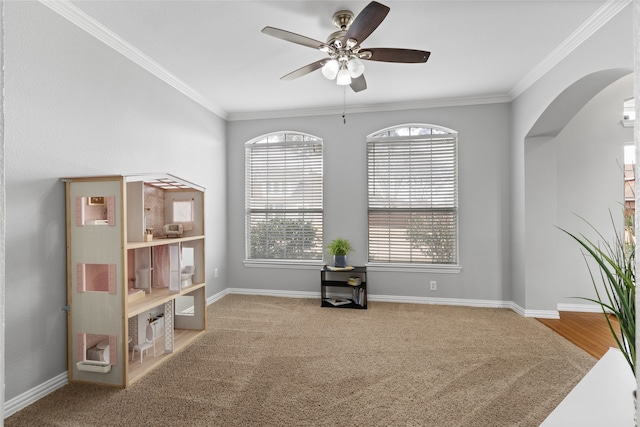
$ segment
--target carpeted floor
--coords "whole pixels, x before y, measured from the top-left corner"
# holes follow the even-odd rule
[[[5,426],[406,426],[538,426],[594,364],[596,360],[536,320],[523,318],[510,310],[427,305],[369,302],[369,310],[321,308],[319,300],[229,295],[208,307],[209,330],[203,337],[128,389],[116,389],[89,385],[69,384],[5,420]]]

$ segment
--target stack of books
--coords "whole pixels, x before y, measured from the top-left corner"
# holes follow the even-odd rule
[[[359,277],[349,277],[347,283],[352,286],[357,286],[361,284],[362,282],[361,278]]]
[[[332,298],[326,298],[325,301],[335,306],[339,306],[347,304],[350,304],[352,301],[348,299]]]
[[[362,288],[356,288],[354,289],[353,290],[353,302],[358,305],[360,306],[364,306],[365,304],[365,290]]]
[[[339,267],[328,265],[327,264],[326,268],[331,271],[347,271],[352,270],[355,268],[352,266]]]

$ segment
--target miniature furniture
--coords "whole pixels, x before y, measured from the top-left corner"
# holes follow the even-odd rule
[[[68,375],[70,381],[127,387],[185,347],[206,331],[204,188],[169,174],[138,174],[63,178],[66,192],[67,271]],[[180,237],[166,237],[163,233],[164,224],[186,224]],[[150,338],[146,327],[150,322],[152,327],[155,357],[142,357]]]
[[[183,225],[181,224],[165,224],[163,227],[164,234],[168,237],[181,237],[183,233]]]
[[[132,352],[131,359],[133,362],[136,351],[138,351],[140,355],[140,363],[144,362],[143,361],[143,353],[148,351],[151,347],[153,350],[153,354],[154,358],[156,357],[155,340],[155,331],[153,326],[149,323],[146,328],[145,341],[134,346]]]

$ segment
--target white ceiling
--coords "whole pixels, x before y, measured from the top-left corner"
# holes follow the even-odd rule
[[[344,100],[348,110],[400,107],[408,104],[416,106],[450,102],[496,101],[512,99],[598,26],[621,2],[601,0],[552,0],[400,1],[380,0],[391,9],[385,20],[364,43],[364,47],[389,47],[428,50],[432,55],[426,64],[400,64],[365,61],[368,90],[357,93],[328,81],[317,71],[292,81],[281,81],[280,77],[302,66],[325,57],[322,52],[262,34],[262,27],[272,26],[323,41],[335,30],[331,23],[333,13],[347,8],[357,15],[369,2],[363,1],[139,1],[82,1],[66,2],[77,16],[71,20],[89,20],[93,31],[108,29],[107,44],[122,44],[137,57],[151,62],[156,73],[169,76],[166,80],[223,117],[232,119],[254,116],[314,113],[342,110]]]

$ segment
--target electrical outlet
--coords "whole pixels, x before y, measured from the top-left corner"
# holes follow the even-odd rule
[[[214,270],[214,278],[218,278],[219,276],[219,270],[220,269],[216,268]]]
[[[437,290],[437,285],[436,281],[430,281],[430,290],[433,291]]]

